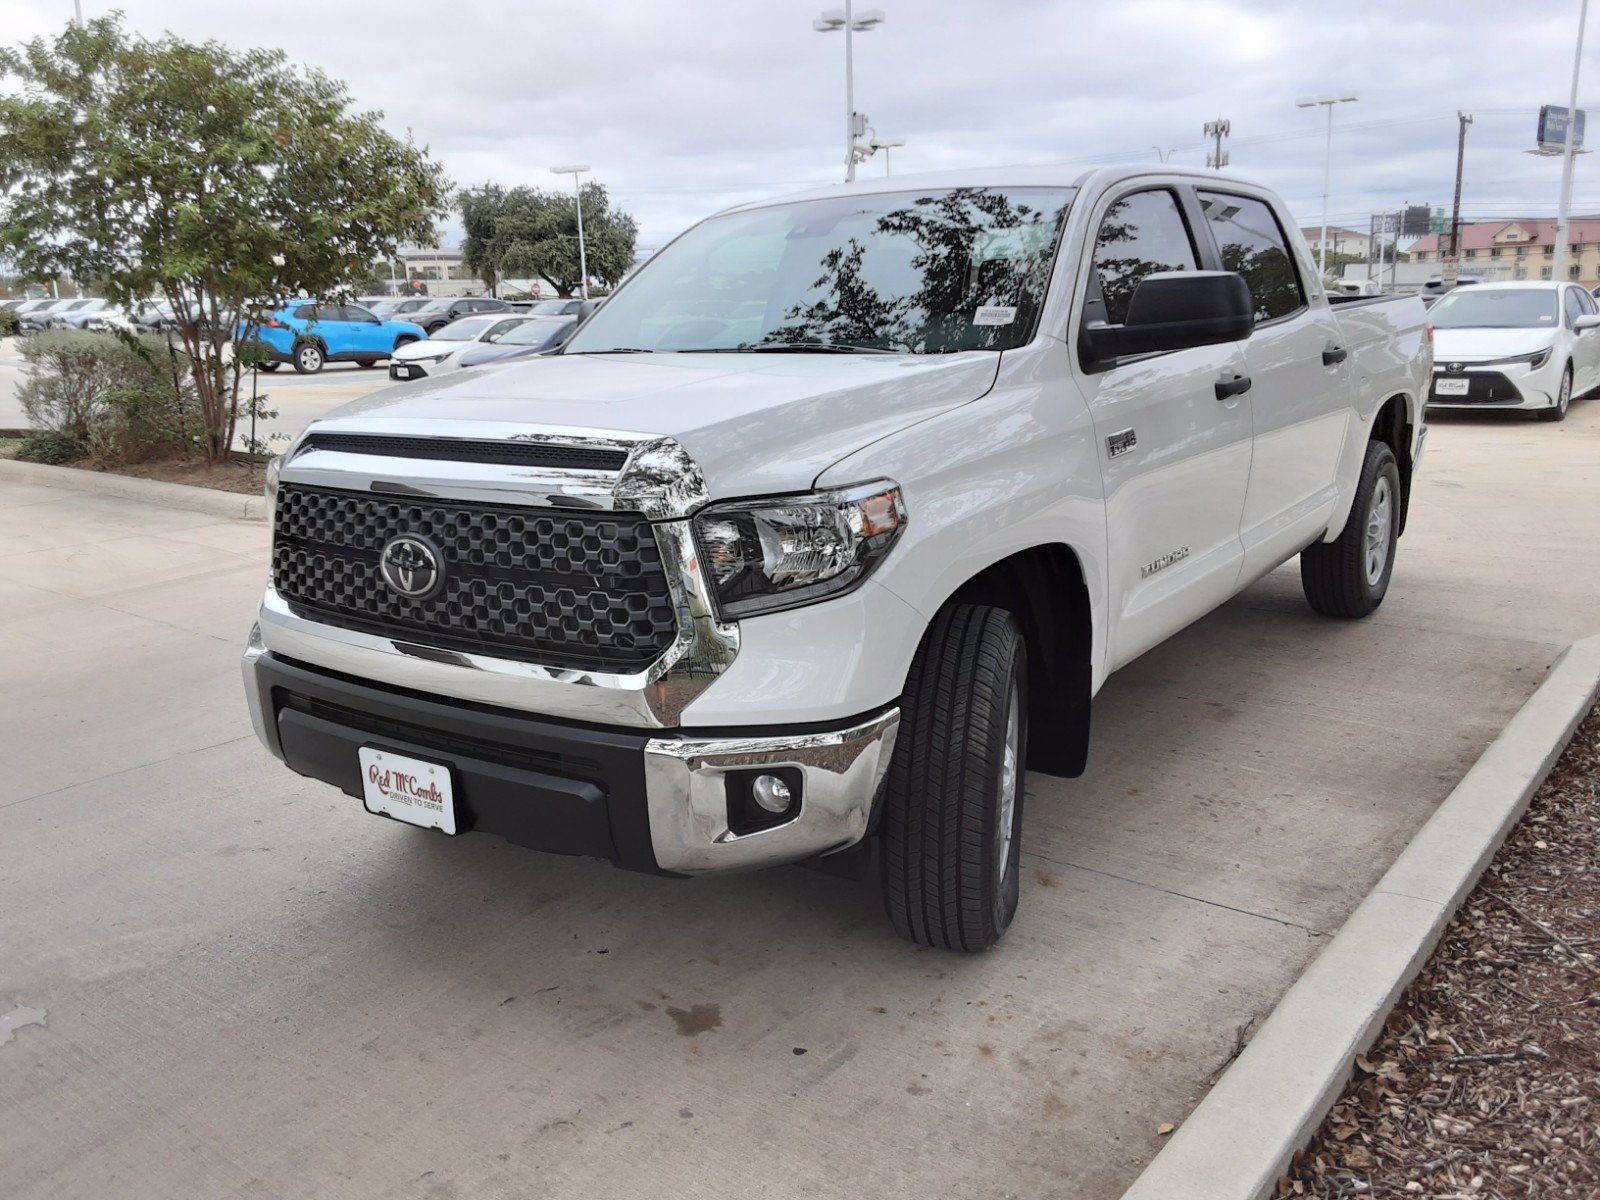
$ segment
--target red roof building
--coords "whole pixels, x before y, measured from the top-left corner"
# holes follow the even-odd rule
[[[1461,268],[1465,272],[1494,268],[1495,277],[1514,279],[1548,279],[1552,277],[1557,222],[1553,219],[1541,218],[1462,223],[1460,235]],[[1600,216],[1584,216],[1569,219],[1569,252],[1567,261],[1569,277],[1591,287],[1600,276]],[[1438,262],[1441,242],[1448,248],[1448,235],[1429,235],[1418,240],[1409,247],[1410,258],[1418,262]]]

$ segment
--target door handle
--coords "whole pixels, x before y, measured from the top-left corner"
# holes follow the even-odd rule
[[[1342,362],[1349,356],[1346,348],[1329,343],[1322,352],[1322,361],[1324,366],[1332,366]]]
[[[1249,376],[1236,373],[1225,373],[1215,382],[1215,390],[1216,398],[1221,401],[1246,393],[1250,390],[1252,382]]]

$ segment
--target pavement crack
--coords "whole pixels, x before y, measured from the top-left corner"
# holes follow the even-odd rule
[[[1326,931],[1281,918],[1226,904],[1131,877],[1065,860],[1056,859],[1032,850],[1024,850],[1024,854],[1062,868],[1078,870],[1161,892],[1168,895],[1299,930],[1318,937],[1327,937]]]
[[[254,740],[254,732],[184,751],[160,759],[138,764],[92,778],[76,781],[0,805],[1,811],[36,800],[50,797],[76,788],[88,786],[140,770],[241,742]]]

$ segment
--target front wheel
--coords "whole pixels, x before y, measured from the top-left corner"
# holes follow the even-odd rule
[[[1565,419],[1569,410],[1573,388],[1574,372],[1572,364],[1568,363],[1565,368],[1560,385],[1556,402],[1553,407],[1539,411],[1537,415],[1540,420],[1551,422],[1559,422]]]
[[[274,372],[278,370],[282,364],[278,361],[267,361],[257,364],[259,370],[269,372]]]
[[[1018,906],[1020,840],[1027,741],[1027,686],[1025,641],[1013,614],[1001,608],[959,604],[942,612],[927,632],[913,662],[901,704],[901,721],[885,794],[882,827],[882,885],[889,918],[898,932],[919,945],[972,952],[993,946],[1007,931]]]
[[[304,342],[295,347],[292,360],[298,374],[317,374],[323,369],[325,358],[321,348],[312,342]]]
[[[1317,542],[1301,553],[1302,588],[1310,607],[1323,615],[1350,619],[1366,617],[1382,603],[1391,577],[1398,534],[1401,493],[1399,470],[1392,450],[1385,442],[1369,441],[1352,509],[1343,530],[1334,542]]]

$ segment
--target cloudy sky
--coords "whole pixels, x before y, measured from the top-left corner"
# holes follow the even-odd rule
[[[878,0],[888,16],[881,28],[856,38],[857,102],[881,137],[907,140],[894,158],[895,173],[983,164],[1153,161],[1159,150],[1180,164],[1204,165],[1203,123],[1219,115],[1232,119],[1231,169],[1278,187],[1306,226],[1321,219],[1324,111],[1296,109],[1295,98],[1315,91],[1359,94],[1335,114],[1333,221],[1365,227],[1369,210],[1407,202],[1449,205],[1453,179],[1458,108],[1470,111],[1464,215],[1555,215],[1561,161],[1529,156],[1539,104],[1567,102],[1579,0],[1446,0],[1428,5],[1356,0],[1336,4],[1274,0]],[[843,37],[812,32],[811,19],[844,0],[568,0],[564,3],[372,1],[309,5],[191,0],[122,0],[129,24],[142,32],[276,47],[347,82],[356,100],[427,145],[457,183],[551,184],[550,164],[584,161],[641,223],[641,245],[657,245],[699,217],[728,204],[843,177]],[[58,31],[73,10],[72,0],[0,0],[0,40]],[[1578,159],[1574,210],[1600,213],[1600,159]],[[1600,60],[1586,51],[1580,102],[1600,107]],[[102,15],[114,5],[82,0],[86,16]],[[860,168],[865,176],[883,172],[882,157]],[[1588,42],[1600,47],[1600,8]]]

